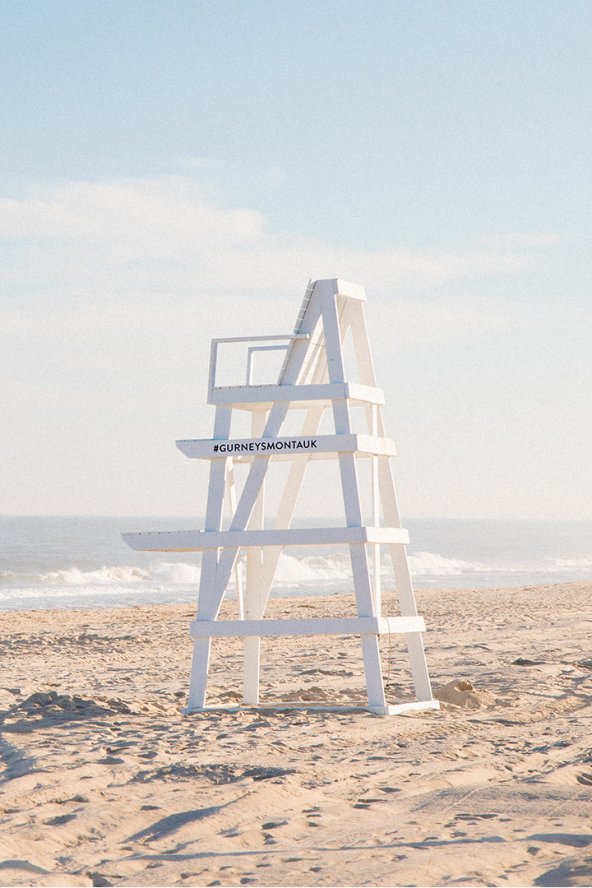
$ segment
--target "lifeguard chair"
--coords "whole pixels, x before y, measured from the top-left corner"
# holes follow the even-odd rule
[[[423,644],[424,620],[417,612],[405,548],[410,538],[401,527],[389,459],[396,454],[393,442],[385,436],[381,408],[385,400],[382,390],[377,388],[364,315],[364,288],[339,279],[311,281],[306,291],[293,334],[212,340],[208,402],[216,407],[213,438],[176,441],[186,457],[210,460],[210,477],[204,530],[128,533],[122,537],[136,551],[203,552],[196,618],[191,627],[194,650],[187,713],[205,710],[211,638],[234,636],[244,638],[243,706],[259,706],[260,638],[274,636],[350,635],[360,637],[368,699],[359,706],[381,716],[412,710],[437,709],[440,704],[433,699]],[[268,619],[265,613],[280,556],[286,546],[349,546],[357,616],[301,619]],[[345,518],[341,526],[306,528],[290,526],[309,461],[323,458],[338,459]],[[387,704],[378,639],[393,634],[404,635],[416,699]],[[218,385],[217,374],[220,345],[240,342],[247,351],[245,382],[238,385]],[[291,462],[272,527],[264,527],[265,480],[271,462],[279,459]],[[252,381],[256,354],[281,349],[285,354],[277,383],[257,384]],[[381,554],[384,546],[390,555],[399,607],[397,615],[382,615]],[[364,524],[357,461],[363,458],[371,460],[372,520]],[[217,619],[232,573],[236,579],[239,619]],[[248,438],[230,437],[234,411],[250,411],[252,432]],[[358,381],[347,381],[343,347],[348,333],[352,338]],[[304,411],[299,435],[285,434],[287,420],[295,410]],[[239,494],[235,481],[234,464],[248,461],[248,474]],[[362,406],[365,429],[354,430],[352,410]],[[330,434],[318,434],[325,412],[332,416],[334,431]],[[227,526],[223,527],[225,494],[233,512]],[[240,550],[246,550],[246,578],[239,560]],[[294,708],[293,702],[271,706]]]

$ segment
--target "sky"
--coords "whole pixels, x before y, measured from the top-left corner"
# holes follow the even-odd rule
[[[207,466],[187,461],[173,444],[176,438],[210,437],[214,410],[205,403],[210,338],[290,332],[308,279],[341,277],[362,284],[379,385],[386,391],[386,430],[398,445],[395,472],[403,516],[411,518],[592,519],[592,385],[591,184],[592,6],[587,2],[380,0],[190,0],[0,0],[0,111],[4,136],[0,145],[0,512],[5,514],[202,515],[207,486]]]

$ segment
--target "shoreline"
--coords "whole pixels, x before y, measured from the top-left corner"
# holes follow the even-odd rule
[[[4,885],[411,885],[583,885],[592,882],[592,765],[588,724],[592,713],[591,582],[519,587],[417,591],[418,610],[427,619],[426,648],[432,682],[444,701],[441,710],[378,718],[367,713],[264,709],[182,715],[189,674],[193,604],[162,604],[90,609],[46,609],[0,612],[2,656],[2,809],[0,819],[0,882]],[[354,703],[363,699],[360,645],[356,638],[264,639],[261,701],[283,699],[289,702]],[[239,700],[241,643],[226,638],[213,645],[210,702],[233,704]],[[349,595],[272,600],[269,615],[349,614],[354,606]],[[383,667],[394,700],[411,694],[403,640],[383,645]]]
[[[185,606],[195,608],[198,592],[198,582],[190,591],[184,589],[178,593],[176,601],[156,599],[159,593],[155,592],[146,598],[147,593],[142,592],[138,594],[136,602],[134,592],[126,592],[110,595],[104,593],[101,604],[91,600],[102,595],[98,592],[83,596],[74,604],[47,604],[27,607],[0,602],[0,614],[21,614],[41,612],[70,612],[119,611],[147,607],[170,607]],[[452,594],[467,594],[495,592],[522,592],[536,588],[542,592],[591,586],[592,580],[580,579],[541,581],[537,579],[525,580],[521,579],[514,582],[487,583],[467,583],[451,585],[421,585],[421,578],[414,586],[414,596]],[[354,592],[321,588],[317,595],[312,595],[309,586],[302,591],[277,589],[272,590],[272,601],[284,602],[328,599],[334,601],[342,597],[347,599]],[[76,598],[75,594],[57,597],[67,602]],[[232,589],[225,599],[231,602],[236,601]],[[80,600],[90,602],[81,605]],[[174,595],[171,591],[167,595]]]

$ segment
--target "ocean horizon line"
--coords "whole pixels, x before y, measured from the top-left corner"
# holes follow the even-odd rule
[[[56,518],[71,519],[82,518],[86,519],[95,518],[118,519],[149,519],[160,518],[170,520],[182,520],[186,519],[197,520],[204,519],[206,514],[157,512],[145,513],[78,513],[72,512],[38,513],[0,512],[0,519],[7,518],[11,519],[24,518]],[[444,522],[523,523],[533,524],[537,523],[546,524],[555,523],[570,524],[592,524],[592,518],[569,518],[559,517],[525,518],[488,517],[424,516],[402,515],[403,521],[422,522]],[[310,516],[302,516],[301,520],[308,522],[318,520],[324,521],[331,520],[339,521],[343,520],[344,515],[314,515]]]

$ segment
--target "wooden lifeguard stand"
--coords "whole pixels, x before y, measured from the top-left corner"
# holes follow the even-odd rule
[[[390,715],[409,710],[437,709],[439,705],[432,695],[422,639],[425,623],[417,613],[406,553],[407,531],[401,528],[389,458],[396,453],[393,442],[385,437],[381,410],[384,394],[377,388],[364,315],[364,288],[336,278],[309,283],[293,334],[285,336],[243,337],[212,340],[208,402],[216,407],[213,439],[181,440],[176,444],[188,457],[211,460],[205,530],[131,533],[122,534],[126,542],[135,550],[187,552],[203,551],[196,619],[190,626],[194,649],[187,713],[206,710],[206,692],[211,643],[213,637],[234,636],[245,638],[243,705],[259,706],[260,638],[272,636],[353,635],[361,638],[367,691],[367,709],[375,714]],[[349,545],[357,617],[267,620],[264,615],[281,553],[285,546],[332,546]],[[297,500],[310,459],[338,458],[346,524],[337,527],[293,528],[291,524]],[[391,705],[386,700],[378,638],[395,633],[405,636],[416,699]],[[245,384],[221,386],[216,384],[219,345],[224,343],[242,343],[248,352]],[[272,529],[263,528],[264,484],[271,460],[287,459],[291,463]],[[383,617],[381,597],[381,549],[385,545],[390,553],[401,614]],[[253,384],[253,361],[257,352],[281,349],[286,353],[276,384]],[[356,460],[363,457],[371,459],[372,523],[364,524]],[[239,620],[217,619],[233,571],[236,579]],[[230,438],[234,410],[251,411],[251,438]],[[352,338],[359,382],[346,380],[343,345],[349,331]],[[280,434],[292,409],[305,410],[300,435]],[[234,462],[251,463],[238,500],[234,474]],[[362,406],[367,427],[363,433],[353,431],[352,408]],[[332,411],[335,434],[317,434],[326,410]],[[225,493],[233,513],[227,529],[222,529]],[[246,583],[238,557],[241,549],[246,549]]]

